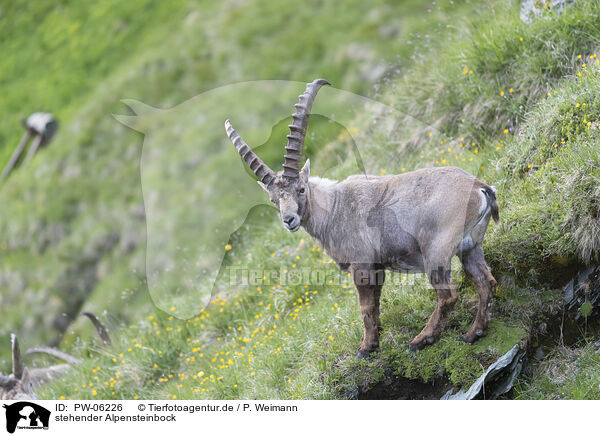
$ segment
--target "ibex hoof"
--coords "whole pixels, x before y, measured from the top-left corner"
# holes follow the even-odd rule
[[[466,334],[459,337],[460,342],[461,341],[470,344],[474,343],[477,338],[476,337],[472,337]]]
[[[470,331],[464,335],[460,337],[460,340],[470,344],[472,344],[480,338],[486,336],[487,334],[487,330],[483,329],[476,329],[474,332]]]
[[[409,351],[414,352],[422,349],[426,346],[434,343],[436,339],[432,336],[426,336],[421,340],[417,342],[416,343],[414,339],[410,344],[409,347]]]
[[[356,356],[360,359],[368,358],[370,355],[372,351],[359,349]]]

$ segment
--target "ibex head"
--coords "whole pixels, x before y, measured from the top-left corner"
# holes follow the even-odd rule
[[[292,116],[293,122],[289,125],[290,133],[287,137],[286,153],[282,171],[277,174],[266,165],[243,140],[233,128],[229,120],[224,123],[228,136],[245,162],[259,179],[259,183],[268,193],[270,199],[279,210],[284,227],[291,232],[297,231],[302,223],[302,219],[306,211],[310,166],[309,159],[301,169],[303,146],[312,105],[318,91],[322,86],[331,84],[324,79],[318,79],[307,85],[306,90],[299,98],[299,103],[295,104],[296,110]]]
[[[0,400],[13,400],[36,399],[34,389],[39,386],[52,380],[63,376],[65,372],[69,369],[71,365],[80,363],[80,359],[74,357],[57,349],[46,347],[36,347],[28,350],[26,354],[43,353],[66,361],[68,363],[54,365],[44,368],[27,368],[24,364],[16,334],[11,334],[12,350],[12,373],[6,376],[0,373]]]
[[[62,377],[72,365],[78,365],[82,360],[58,349],[44,346],[35,347],[27,350],[25,355],[36,354],[44,354],[62,360],[67,363],[62,364],[58,364],[43,368],[27,368],[24,364],[17,337],[15,334],[11,334],[12,362],[12,373],[8,375],[3,375],[0,371],[0,400],[12,400],[35,399],[34,389],[39,386],[52,380]],[[110,345],[111,341],[109,336],[108,331],[100,321],[97,316],[88,312],[81,313],[91,320],[105,345]]]

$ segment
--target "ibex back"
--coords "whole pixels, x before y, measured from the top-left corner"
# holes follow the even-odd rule
[[[284,227],[292,233],[301,227],[317,240],[342,269],[351,271],[359,296],[359,302],[364,324],[364,336],[358,352],[359,357],[368,356],[379,344],[380,316],[380,297],[386,269],[395,271],[426,272],[437,295],[437,306],[425,327],[410,343],[410,350],[418,350],[438,339],[457,298],[451,275],[451,259],[458,254],[466,273],[477,285],[479,296],[479,305],[474,324],[462,339],[470,344],[487,333],[493,294],[496,282],[484,258],[482,243],[490,218],[499,219],[495,189],[459,168],[449,167],[421,169],[399,175],[381,176],[354,175],[340,182],[310,176],[310,163],[308,159],[301,169],[303,144],[312,103],[320,87],[329,83],[321,78],[309,84],[296,107],[288,137],[283,171],[276,174],[259,158],[234,130],[228,119],[225,124],[227,134],[244,160],[255,173],[270,199],[279,210]]]

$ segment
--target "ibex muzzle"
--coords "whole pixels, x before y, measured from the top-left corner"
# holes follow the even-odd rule
[[[302,150],[312,104],[319,89],[328,82],[322,78],[307,84],[306,91],[300,97],[290,126],[283,170],[277,174],[266,165],[237,134],[228,120],[225,124],[227,134],[244,160],[256,175],[275,206],[279,208],[284,227],[292,233],[301,227],[320,243],[341,268],[352,273],[359,295],[359,302],[364,324],[364,333],[358,356],[365,357],[378,346],[381,326],[379,318],[379,301],[386,270],[409,272],[426,272],[437,295],[437,306],[424,329],[410,343],[411,350],[420,349],[438,339],[457,298],[450,267],[452,256],[459,255],[466,272],[478,287],[479,306],[473,326],[462,338],[470,344],[487,333],[493,293],[496,283],[484,258],[482,243],[490,218],[499,219],[495,189],[462,170],[454,167],[428,168],[397,175],[381,176],[354,175],[340,182],[310,176],[310,164],[308,160],[301,169]]]

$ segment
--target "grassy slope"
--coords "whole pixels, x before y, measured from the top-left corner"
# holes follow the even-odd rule
[[[5,162],[22,134],[20,119],[36,111],[52,111],[60,121],[69,121],[89,96],[90,92],[120,65],[128,62],[133,54],[147,46],[153,46],[163,38],[182,17],[182,13],[186,10],[186,2],[180,1],[166,3],[149,0],[139,0],[125,3],[112,1],[100,2],[84,7],[75,1],[63,0],[57,4],[21,1],[8,2],[2,6],[2,19],[0,23],[0,49],[3,54],[3,67],[0,72],[3,94],[0,109],[4,115],[0,123],[0,162]]]
[[[247,397],[290,398],[326,398],[352,396],[356,391],[386,378],[389,373],[428,380],[444,374],[457,386],[472,380],[486,363],[524,337],[524,332],[557,304],[556,277],[546,274],[545,268],[585,262],[598,251],[581,250],[591,238],[561,244],[556,232],[542,232],[534,226],[514,226],[518,222],[543,223],[549,230],[560,229],[561,237],[576,237],[563,229],[569,218],[561,214],[547,215],[545,208],[556,208],[556,198],[569,198],[578,209],[592,206],[586,193],[597,188],[596,132],[579,116],[570,115],[582,106],[597,111],[590,88],[597,82],[597,70],[583,69],[581,76],[567,77],[582,69],[577,55],[591,56],[598,37],[586,30],[586,38],[573,40],[574,29],[599,22],[589,5],[552,21],[540,21],[526,28],[512,15],[498,10],[500,24],[479,27],[472,40],[451,45],[437,56],[438,64],[425,60],[409,78],[386,96],[393,101],[403,101],[399,96],[420,92],[422,99],[406,98],[409,102],[427,102],[426,108],[413,104],[411,112],[431,117],[432,130],[415,133],[409,126],[392,138],[379,137],[377,131],[363,130],[381,156],[380,170],[395,171],[424,165],[443,165],[450,161],[479,174],[502,187],[503,225],[491,229],[488,243],[489,256],[503,284],[498,291],[496,317],[490,336],[472,348],[454,341],[470,322],[475,298],[472,287],[464,286],[462,300],[441,342],[412,358],[406,353],[406,342],[418,331],[433,306],[433,299],[423,282],[389,285],[383,306],[385,330],[381,352],[368,362],[355,360],[352,353],[361,336],[355,297],[349,284],[331,284],[317,290],[274,284],[248,289],[232,289],[217,299],[201,317],[182,323],[158,312],[114,350],[106,350],[75,374],[81,386],[75,395],[73,382],[53,387],[47,393],[83,396],[162,396],[213,398]],[[267,227],[258,244],[245,240],[244,252],[231,251],[233,260],[248,265],[301,267],[328,261],[309,241],[298,240],[301,236],[282,234],[277,222]],[[397,165],[379,144],[393,142],[406,151]],[[564,179],[584,162],[592,162],[592,170],[573,182]],[[498,114],[476,128],[484,103]],[[599,374],[594,360],[582,361],[583,377]],[[557,34],[558,47],[542,44],[544,34]],[[523,397],[545,395],[525,385],[519,387]],[[513,135],[517,127],[536,136],[536,142],[524,135]],[[530,67],[537,63],[546,65],[544,77]],[[507,59],[513,74],[498,75]],[[568,389],[565,396],[579,397],[578,391]],[[450,96],[443,92],[431,93],[432,89],[453,90]],[[571,228],[595,229],[577,222]],[[585,397],[597,397],[595,390],[586,390]],[[553,147],[558,135],[566,144]],[[496,46],[495,57],[489,62],[489,52]],[[464,113],[449,117],[458,107]],[[538,186],[542,186],[548,194],[540,195]],[[527,234],[514,235],[514,228]],[[533,384],[545,385],[540,377]],[[527,75],[532,80],[513,79]],[[490,83],[490,76],[501,82]],[[182,344],[174,351],[173,343]]]
[[[380,352],[369,361],[357,361],[353,355],[361,334],[356,295],[348,282],[337,283],[335,270],[316,246],[300,234],[286,235],[274,219],[264,225],[261,235],[236,235],[228,261],[260,268],[284,268],[321,267],[332,274],[331,281],[315,288],[264,282],[258,286],[225,288],[209,307],[197,317],[182,322],[164,312],[146,312],[144,321],[133,323],[110,349],[96,348],[68,381],[58,382],[42,391],[46,397],[98,398],[165,397],[190,398],[345,398],[394,374],[415,379],[432,380],[445,375],[455,386],[469,383],[490,361],[526,336],[531,328],[561,303],[556,289],[565,276],[555,274],[598,257],[598,247],[594,245],[598,227],[596,206],[588,192],[599,192],[598,165],[597,100],[598,72],[593,55],[599,43],[597,1],[588,1],[551,20],[537,20],[530,28],[519,22],[516,12],[500,7],[493,10],[496,20],[466,26],[466,36],[423,59],[384,93],[383,97],[430,126],[414,130],[409,120],[392,114],[399,127],[392,136],[369,125],[368,120],[357,119],[360,137],[370,158],[372,172],[398,172],[424,166],[452,164],[463,167],[500,187],[503,223],[489,230],[486,252],[500,281],[493,324],[489,336],[472,348],[455,340],[471,323],[476,294],[469,284],[462,285],[461,300],[440,343],[410,357],[405,344],[421,328],[435,301],[423,280],[401,279],[385,289],[383,307],[384,333]],[[518,386],[522,398],[552,396],[561,382],[563,397],[598,398],[598,390],[580,388],[600,373],[590,345],[581,352],[573,380],[544,375]],[[343,175],[347,166],[340,166],[339,175]]]
[[[394,6],[356,2],[340,11],[329,4],[306,4],[304,9],[258,0],[241,4],[196,2],[174,5],[172,10],[164,11],[165,5],[139,1],[123,5],[107,2],[88,8],[77,2],[64,2],[52,8],[21,2],[2,9],[3,54],[9,68],[3,70],[3,104],[10,115],[2,123],[2,155],[5,161],[22,131],[17,119],[36,109],[56,112],[63,126],[51,146],[36,158],[28,169],[19,169],[2,185],[0,219],[1,278],[0,337],[7,338],[10,331],[18,332],[25,347],[58,340],[66,325],[70,327],[62,348],[91,335],[91,327],[82,321],[67,324],[80,307],[100,313],[107,309],[114,327],[145,315],[152,307],[145,285],[145,231],[139,175],[140,135],[116,122],[110,114],[124,111],[120,98],[134,98],[166,108],[213,87],[240,80],[283,78],[303,81],[324,75],[338,85],[358,92],[369,92],[377,67],[403,66],[418,50],[403,41],[425,39],[424,35],[449,34],[441,23],[468,6],[446,2],[424,14],[427,6],[415,1]],[[8,345],[0,348],[3,369],[8,367]],[[427,41],[418,47],[427,49]]]

